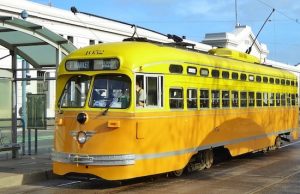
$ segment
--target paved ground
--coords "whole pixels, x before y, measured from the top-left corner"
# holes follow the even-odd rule
[[[216,164],[213,168],[183,176],[179,178],[167,178],[163,175],[132,180],[124,182],[106,182],[95,180],[88,182],[70,180],[63,178],[55,178],[47,181],[43,181],[16,187],[12,187],[4,189],[0,189],[0,193],[32,193],[36,194],[45,193],[70,193],[74,194],[79,193],[166,193],[210,193],[214,194],[255,193],[270,193],[274,194],[278,193],[300,193],[300,144],[299,142],[272,152],[264,153],[249,154]]]

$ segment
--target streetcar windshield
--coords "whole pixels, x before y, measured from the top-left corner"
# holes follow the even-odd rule
[[[95,77],[93,89],[91,95],[90,103],[90,107],[99,108],[113,108],[124,109],[129,107],[130,97],[130,87],[131,83],[130,78],[124,75],[120,75],[112,74],[114,75],[109,74],[111,75],[99,75]]]
[[[64,90],[60,98],[59,104],[59,107],[63,107],[74,108],[83,107],[85,104],[90,85],[91,77],[83,75],[80,75],[70,78],[66,85]]]

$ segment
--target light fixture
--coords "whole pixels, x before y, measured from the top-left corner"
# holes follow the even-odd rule
[[[85,132],[83,131],[79,131],[77,135],[77,140],[80,144],[84,144],[87,140],[87,136]]]
[[[25,20],[27,19],[29,15],[28,14],[26,10],[23,10],[20,14],[21,18]]]

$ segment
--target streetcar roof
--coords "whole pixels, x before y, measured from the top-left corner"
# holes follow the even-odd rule
[[[182,49],[157,43],[141,42],[127,41],[125,42],[103,43],[82,48],[75,51],[68,55],[62,62],[59,68],[58,74],[62,74],[66,73],[64,64],[68,60],[96,59],[103,58],[118,58],[121,64],[121,68],[131,69],[133,71],[138,71],[141,66],[149,64],[165,64],[167,65],[177,63],[182,64],[203,65],[210,66],[214,68],[223,68],[235,71],[240,71],[249,72],[255,74],[267,74],[271,76],[281,77],[295,79],[295,75],[285,70],[267,66],[260,64],[241,61],[239,60],[221,56],[217,56],[206,53],[202,53],[187,49]]]

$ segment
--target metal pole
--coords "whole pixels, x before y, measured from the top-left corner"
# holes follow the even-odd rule
[[[28,129],[28,155],[31,155],[31,129]]]
[[[37,131],[39,130],[35,129],[35,154],[37,154],[37,147],[38,145],[37,146],[38,139],[38,135]]]
[[[12,134],[11,141],[12,139],[12,146],[16,145],[17,143],[17,111],[17,84],[16,80],[17,74],[16,75],[17,61],[17,54],[15,49],[12,53],[12,71],[13,75],[12,86]],[[12,158],[17,158],[18,154],[18,150],[16,149],[12,149]]]
[[[25,144],[25,130],[27,127],[27,112],[26,95],[26,86],[27,82],[28,81],[24,80],[22,82],[22,115],[23,125],[23,129],[22,138],[24,142],[21,143]],[[26,78],[26,74],[27,62],[24,60],[22,60],[22,69],[23,69],[22,73],[22,77],[23,79]],[[26,145],[22,145],[22,149],[23,155],[25,154],[25,150],[23,150],[23,147]]]

